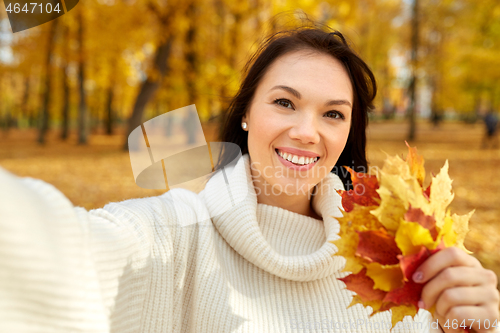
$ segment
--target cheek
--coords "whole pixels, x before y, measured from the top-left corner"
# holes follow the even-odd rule
[[[339,128],[335,135],[331,136],[326,144],[329,153],[328,156],[331,163],[335,164],[338,158],[342,152],[345,147],[351,126],[347,127],[343,128]]]
[[[269,141],[266,135],[265,127],[256,127],[255,125],[249,130],[248,141],[248,146],[249,154],[253,162],[259,162],[259,166],[263,163],[267,163],[265,160],[265,156],[268,152]]]
[[[269,149],[272,145],[274,141],[279,135],[282,130],[276,124],[282,123],[273,119],[273,115],[270,111],[267,115],[263,112],[255,113],[254,117],[249,128],[248,142],[249,150],[255,150],[253,154],[266,153],[267,155]]]

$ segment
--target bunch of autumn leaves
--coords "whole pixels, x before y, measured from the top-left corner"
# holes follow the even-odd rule
[[[333,242],[338,248],[338,254],[346,258],[346,265],[344,270],[353,273],[341,279],[349,290],[356,292],[351,305],[359,303],[373,308],[373,314],[392,309],[392,327],[408,315],[414,317],[418,310],[418,304],[424,284],[414,283],[411,276],[416,270],[429,256],[445,247],[456,246],[466,250],[463,244],[468,228],[468,221],[473,212],[460,216],[453,214],[447,208],[453,199],[447,161],[437,175],[433,176],[430,185],[424,189],[425,170],[423,157],[417,154],[416,149],[408,146],[409,152],[405,160],[397,156],[387,158],[377,176],[354,172],[350,168],[353,189],[349,191],[339,191],[344,209],[343,217],[339,218],[340,228],[339,239]]]

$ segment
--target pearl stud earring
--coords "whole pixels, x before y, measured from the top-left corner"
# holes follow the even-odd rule
[[[247,123],[246,122],[242,122],[242,124],[241,125],[244,130],[248,129],[247,128]]]

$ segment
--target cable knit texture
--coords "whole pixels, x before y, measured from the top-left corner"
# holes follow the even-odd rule
[[[90,211],[74,206],[54,187],[39,180],[16,177],[0,168],[0,309],[0,332],[299,332],[389,332],[390,317],[387,312],[370,317],[371,309],[358,305],[348,308],[352,294],[338,278],[347,275],[342,269],[346,259],[334,255],[337,247],[328,241],[338,239],[339,226],[335,217],[340,216],[340,198],[335,191],[343,186],[337,176],[331,174],[320,183],[312,206],[324,220],[318,220],[276,207],[258,203],[252,182],[248,155],[243,155],[225,175],[216,174],[199,194],[176,188],[160,196],[108,204],[104,208]],[[414,322],[408,318],[391,332],[432,332],[429,313],[421,310]]]

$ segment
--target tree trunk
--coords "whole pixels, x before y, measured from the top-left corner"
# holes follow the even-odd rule
[[[113,110],[112,106],[114,95],[114,84],[113,79],[107,91],[106,112],[106,134],[108,135],[112,135],[113,133]]]
[[[69,120],[70,98],[70,88],[68,83],[67,68],[66,64],[63,68],[63,78],[62,76],[63,84],[63,106],[62,110],[61,139],[65,141],[68,137],[69,131]]]
[[[160,78],[166,74],[168,70],[168,66],[167,61],[171,51],[171,45],[173,40],[173,36],[169,35],[165,41],[160,44],[156,51],[154,65],[154,71],[159,74],[148,77],[141,86],[135,102],[132,114],[128,120],[128,124],[123,147],[125,151],[128,150],[128,138],[131,132],[137,127],[141,125],[143,114],[146,106],[156,92],[160,85]]]
[[[197,77],[197,56],[195,47],[197,34],[197,26],[198,22],[197,17],[197,11],[195,1],[192,0],[187,9],[186,15],[190,25],[185,37],[186,57],[187,66],[185,74],[186,76],[186,82],[188,93],[188,104],[196,104],[196,97],[197,97],[195,81]],[[189,112],[189,117],[183,120],[184,129],[188,136],[188,144],[195,143],[196,132],[193,124],[195,124],[197,119],[193,119],[193,114]]]
[[[61,115],[62,122],[61,125],[61,134],[60,138],[65,141],[68,137],[69,118],[70,100],[70,88],[68,83],[69,79],[67,73],[68,68],[69,50],[68,52],[69,46],[67,43],[64,43],[64,55],[62,71],[63,98],[63,105]],[[65,40],[69,42],[69,29],[67,26],[65,29]]]
[[[48,36],[46,59],[45,60],[45,76],[44,89],[43,104],[40,116],[40,123],[39,130],[38,143],[44,144],[46,140],[46,134],[48,130],[49,123],[50,117],[49,110],[51,94],[51,87],[52,69],[51,65],[53,54],[54,42],[58,21],[59,20],[53,20],[51,23]]]
[[[78,79],[80,99],[78,111],[78,144],[87,144],[88,132],[88,112],[86,102],[86,96],[84,87],[85,77],[85,59],[84,55],[83,34],[84,25],[83,10],[82,3],[79,7],[78,22],[79,20],[78,36],[80,57],[79,55]]]
[[[30,80],[31,76],[32,75],[28,74],[24,81],[24,89],[21,107],[22,113],[24,118],[29,119],[30,117],[29,101],[30,91]],[[29,126],[31,125],[30,123]]]
[[[240,29],[242,18],[242,14],[238,12],[231,15],[235,16],[234,17],[234,21],[230,36],[229,35],[231,46],[230,53],[226,55],[225,59],[228,63],[231,69],[235,69],[236,67],[238,49],[240,37]],[[225,85],[223,85],[221,90],[222,100],[222,106],[221,108],[222,112],[226,112],[231,102],[232,96],[229,96],[226,83]],[[219,121],[223,121],[223,117],[219,117]],[[221,122],[219,126],[223,124]]]
[[[186,60],[187,64],[186,75],[186,82],[188,93],[188,98],[189,104],[195,104],[197,95],[196,90],[195,82],[197,75],[197,56],[195,48],[196,43],[197,29],[196,23],[198,23],[196,19],[197,18],[196,5],[192,0],[188,7],[187,12],[187,18],[190,24],[190,26],[186,34],[185,40],[186,52]]]
[[[416,134],[416,92],[417,74],[418,58],[419,26],[419,16],[418,12],[419,4],[419,0],[413,0],[412,13],[412,37],[411,41],[412,47],[411,59],[412,67],[412,76],[409,87],[410,103],[408,112],[409,120],[409,125],[408,141],[414,141]]]
[[[434,128],[438,128],[440,124],[441,118],[441,112],[440,105],[437,100],[438,98],[438,85],[436,76],[432,76],[430,79],[430,87],[432,92],[431,95],[431,121],[434,127]]]
[[[227,10],[224,1],[220,0],[216,0],[215,3],[216,12],[220,19],[219,29],[217,34],[218,38],[217,43],[216,56],[226,61],[225,44],[224,46],[226,31],[226,12]],[[225,114],[227,110],[229,103],[227,96],[226,82],[222,82],[219,85],[219,94],[220,108],[215,115],[210,115],[217,117],[220,129],[223,120],[221,116]],[[223,76],[222,79],[226,79]]]

